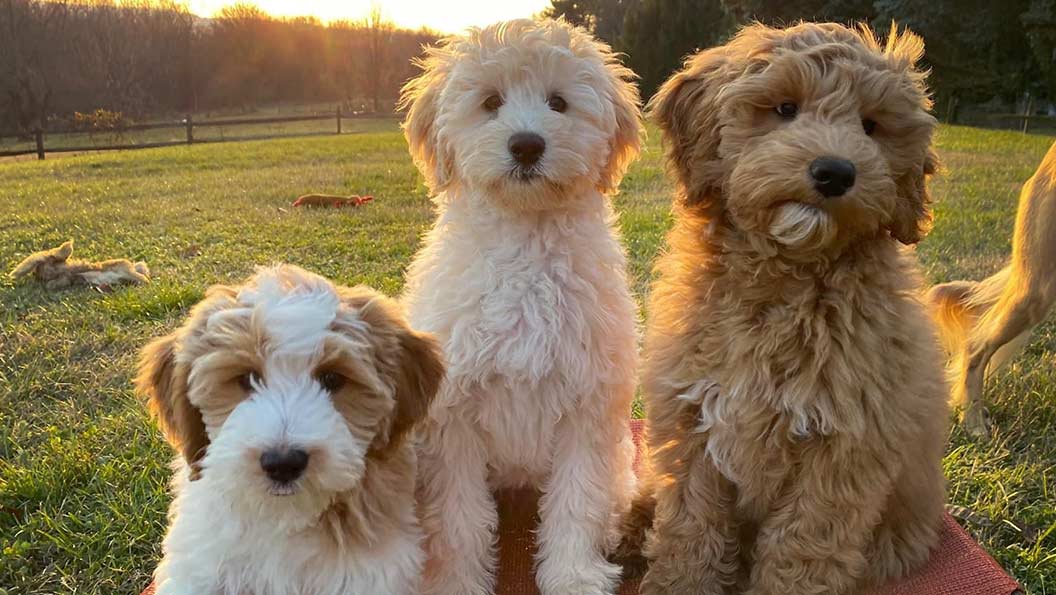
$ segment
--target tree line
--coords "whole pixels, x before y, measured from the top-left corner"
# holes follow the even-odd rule
[[[209,19],[198,18],[176,0],[13,0],[0,0],[0,132],[21,132],[73,122],[77,113],[121,114],[130,120],[165,114],[225,109],[247,110],[257,106],[279,103],[343,102],[350,109],[390,111],[402,83],[416,73],[410,60],[438,38],[434,32],[401,30],[385,20],[377,9],[363,20],[323,23],[311,17],[278,19],[249,4],[233,4]],[[647,98],[692,51],[724,42],[740,24],[755,20],[773,24],[790,24],[800,19],[868,22],[883,34],[894,20],[924,36],[940,116],[955,116],[958,105],[986,103],[1012,105],[1026,94],[1050,101],[1056,100],[1056,0],[784,0],[552,0],[548,13],[587,27],[616,48],[641,77],[642,92]]]
[[[201,19],[173,0],[48,0],[0,0],[0,132],[27,132],[42,126],[62,127],[78,112],[113,111],[132,119],[162,114],[224,109],[245,109],[275,103],[343,102],[351,109],[390,111],[402,83],[415,73],[410,60],[420,53],[422,45],[436,41],[434,32],[402,30],[385,20],[376,8],[365,20],[323,23],[313,18],[275,19],[251,4],[235,4],[221,10],[213,19]]]
[[[931,81],[940,115],[955,117],[957,105],[991,103],[1012,104],[1027,94],[1056,101],[1056,0],[817,0],[553,0],[548,12],[589,28],[627,56],[628,65],[640,75],[643,95],[648,97],[690,52],[724,42],[740,24],[756,21],[778,25],[806,20],[868,23],[884,35],[893,21],[925,37],[926,61],[932,72]]]

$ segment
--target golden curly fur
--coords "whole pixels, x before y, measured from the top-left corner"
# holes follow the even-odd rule
[[[905,574],[924,562],[938,537],[945,493],[941,464],[947,424],[946,393],[938,344],[918,296],[920,281],[913,255],[898,245],[917,243],[929,226],[926,179],[937,167],[930,145],[934,126],[923,72],[914,66],[924,50],[920,37],[893,29],[885,46],[864,26],[856,30],[833,24],[801,24],[784,30],[755,25],[743,28],[729,44],[693,55],[653,98],[650,111],[663,132],[668,163],[677,181],[676,223],[668,238],[669,250],[658,262],[644,354],[644,381],[650,458],[645,488],[626,522],[625,552],[641,542],[650,565],[641,593],[710,594],[741,592],[753,595],[848,593],[870,580]],[[838,193],[822,191],[828,181],[812,170],[823,156],[851,162],[854,180]]]

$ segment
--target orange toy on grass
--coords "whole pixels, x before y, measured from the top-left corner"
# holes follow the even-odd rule
[[[322,207],[331,208],[358,207],[365,203],[372,201],[374,197],[370,195],[364,196],[355,195],[347,196],[320,194],[308,194],[300,197],[293,202],[292,207]]]

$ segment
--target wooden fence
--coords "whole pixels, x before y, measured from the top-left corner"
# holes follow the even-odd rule
[[[1019,122],[1016,128],[1020,129],[1025,134],[1029,132],[1032,125],[1040,125],[1046,128],[1056,127],[1056,116],[1018,114],[1010,113],[1008,114],[993,114],[988,116],[989,119],[995,121],[1002,121]]]
[[[39,129],[34,133],[35,141],[35,148],[12,150],[0,150],[0,157],[8,157],[32,154],[36,154],[39,160],[44,160],[47,153],[77,152],[140,149],[206,143],[337,134],[342,134],[342,119],[351,119],[338,108],[334,113],[317,115],[294,116],[267,118],[250,118],[211,120],[195,122],[190,114],[184,120],[177,122],[126,125],[118,129],[93,131],[77,130],[44,131]],[[184,128],[186,138],[182,140],[125,144],[66,146],[61,147],[45,146],[46,135],[113,134],[118,135],[130,132],[173,128]],[[272,124],[331,120],[335,122],[335,131],[305,132],[274,135],[262,135],[221,138],[195,139],[194,130],[202,128]],[[366,114],[353,114],[350,118],[375,118],[383,116]]]

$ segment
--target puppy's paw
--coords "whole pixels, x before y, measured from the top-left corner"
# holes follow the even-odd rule
[[[989,412],[985,406],[981,405],[969,405],[962,413],[962,422],[968,434],[977,439],[984,439],[989,438],[992,428]]]
[[[489,580],[474,580],[467,576],[449,575],[442,580],[432,579],[426,579],[421,591],[421,595],[491,595],[494,590]]]
[[[170,579],[161,582],[155,586],[155,595],[212,595],[215,591],[203,591],[185,581]]]
[[[537,582],[542,595],[611,595],[621,575],[621,568],[598,557],[593,560],[544,560],[540,562],[537,572]]]
[[[710,571],[707,565],[691,561],[687,565],[686,561],[667,559],[653,562],[647,570],[640,584],[638,595],[725,595],[730,592],[730,586],[734,583],[729,580],[722,580]]]

